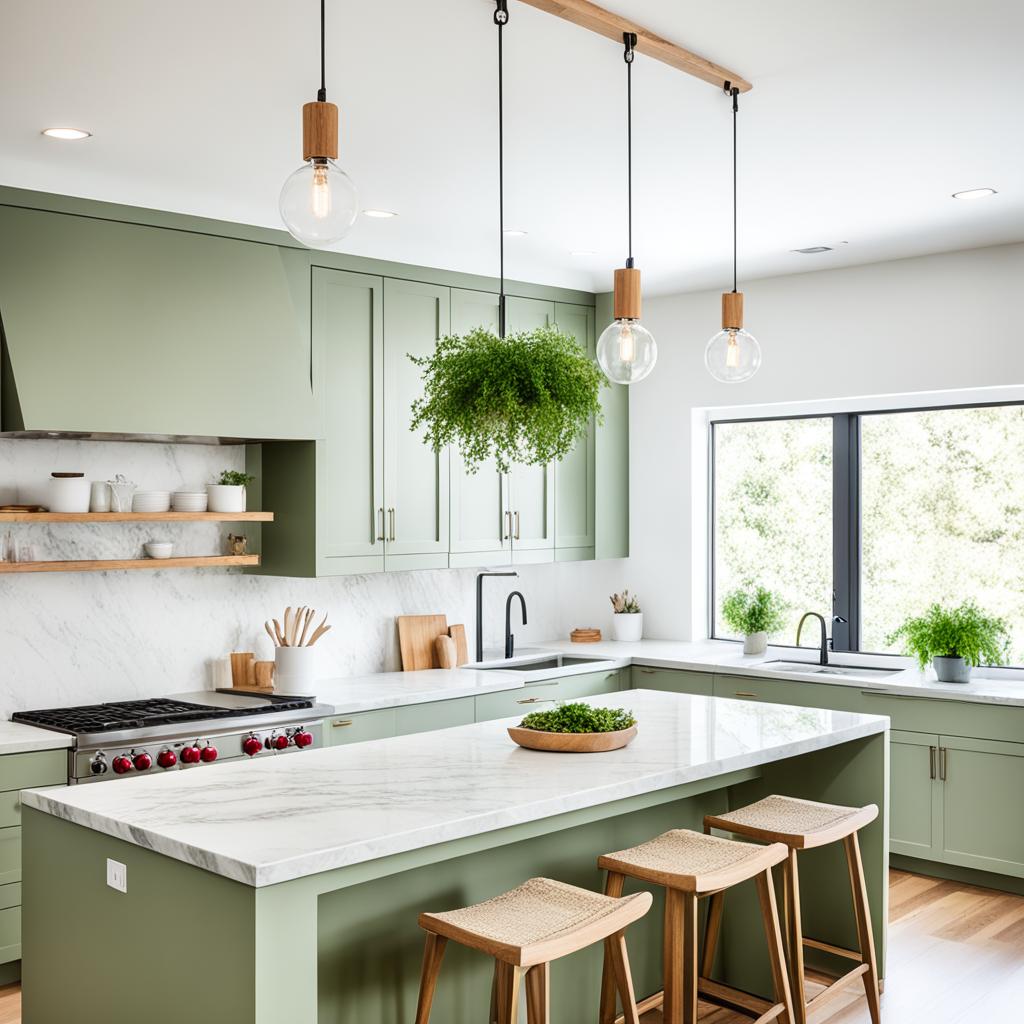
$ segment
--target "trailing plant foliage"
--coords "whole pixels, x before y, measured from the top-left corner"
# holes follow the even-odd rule
[[[769,633],[776,633],[784,626],[786,606],[778,595],[762,586],[758,586],[752,590],[737,589],[728,594],[723,601],[722,614],[724,620],[733,629],[744,636],[762,632]]]
[[[617,593],[610,596],[610,600],[615,614],[637,614],[641,613],[641,609],[638,599],[636,595],[631,595],[627,588],[620,594]]]
[[[914,655],[923,669],[935,657],[962,657],[970,666],[1006,664],[1009,641],[1008,626],[1004,619],[987,615],[969,600],[956,608],[948,609],[936,603],[931,605],[923,615],[909,618],[886,639],[890,645],[902,638],[908,653]]]
[[[562,704],[551,710],[534,712],[526,716],[520,724],[522,728],[553,733],[577,733],[582,734],[611,732],[627,729],[636,724],[636,718],[629,712],[621,709],[595,708],[583,703],[577,702]]]
[[[512,463],[543,465],[567,456],[587,431],[591,416],[601,421],[599,390],[608,381],[573,337],[552,326],[502,337],[480,327],[464,335],[441,338],[432,355],[409,358],[421,368],[425,394],[413,402],[412,430],[426,428],[425,441],[438,452],[450,443],[458,445],[469,472],[475,472],[484,461],[493,456],[500,472],[507,472]]]
[[[229,486],[239,486],[246,487],[256,480],[255,476],[240,471],[230,470],[223,470],[218,480],[218,485]]]

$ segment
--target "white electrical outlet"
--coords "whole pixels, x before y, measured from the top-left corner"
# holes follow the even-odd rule
[[[106,880],[108,886],[120,892],[127,893],[127,872],[126,865],[108,858],[106,862]]]

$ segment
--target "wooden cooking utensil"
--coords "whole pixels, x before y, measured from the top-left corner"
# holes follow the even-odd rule
[[[435,652],[441,669],[451,669],[457,667],[456,643],[452,637],[444,634],[435,637]]]
[[[403,670],[410,671],[435,668],[440,667],[434,642],[437,637],[448,632],[446,615],[406,615],[397,617],[397,622]]]
[[[464,624],[457,624],[451,626],[448,631],[449,635],[455,643],[456,649],[456,667],[469,663],[469,656],[466,630]]]
[[[271,622],[267,621],[265,624],[265,629],[267,633],[270,637],[275,646],[279,646],[278,640],[272,627]]]
[[[299,640],[299,646],[305,646],[310,624],[315,613],[314,608],[307,608],[303,617],[303,620],[301,634]]]
[[[288,646],[285,639],[283,630],[280,623],[277,619],[273,619],[272,621],[278,644],[278,646]]]

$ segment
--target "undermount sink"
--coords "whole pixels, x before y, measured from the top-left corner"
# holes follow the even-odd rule
[[[518,657],[508,660],[504,659],[464,665],[463,668],[481,671],[506,671],[528,673],[542,670],[576,666],[609,661],[611,659],[547,653],[543,655],[528,657]]]
[[[820,675],[853,678],[868,676],[882,678],[898,674],[903,669],[892,669],[867,666],[855,666],[831,664],[823,666],[819,664],[799,661],[789,661],[781,659],[763,663],[762,668],[773,671],[812,675]]]

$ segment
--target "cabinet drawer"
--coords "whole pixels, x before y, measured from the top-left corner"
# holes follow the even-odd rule
[[[20,882],[0,885],[0,910],[2,910],[21,905],[22,899],[21,894],[22,886]]]
[[[712,696],[714,675],[711,673],[683,670],[676,670],[635,665],[632,669],[632,686],[637,689],[648,689],[707,696]]]
[[[854,690],[860,701],[855,709],[862,712],[890,716],[892,728],[907,731],[942,734],[1011,742],[1024,742],[1024,708],[1009,706],[989,705],[974,702],[862,690]]]
[[[551,702],[571,700],[616,692],[620,689],[621,679],[619,669],[543,680],[529,683],[518,689],[481,695],[476,698],[476,722],[524,715],[534,710],[540,710],[551,706]]]
[[[21,881],[21,826],[0,829],[0,885]]]
[[[617,692],[621,689],[621,675],[619,670],[613,670],[566,677],[559,679],[559,700],[572,700],[582,697],[599,695]]]
[[[383,709],[333,717],[325,721],[325,743],[330,746],[354,743],[396,736],[396,709]]]
[[[746,700],[754,700],[833,710],[861,711],[860,691],[854,688],[835,685],[806,683],[796,681],[720,674],[714,674],[714,696]]]
[[[470,724],[475,721],[475,699],[471,696],[460,698],[400,707],[396,709],[396,735],[406,735]]]
[[[0,791],[10,791],[20,789],[67,784],[67,750],[51,750],[0,756]]]
[[[0,910],[0,963],[6,963],[21,958],[21,906],[16,906],[6,909]]]

